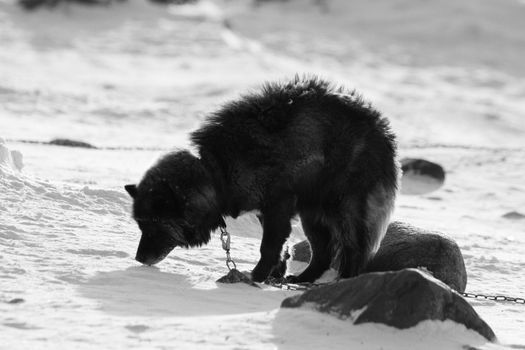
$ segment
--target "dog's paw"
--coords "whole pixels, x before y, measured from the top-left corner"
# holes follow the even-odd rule
[[[267,278],[269,274],[269,273],[268,269],[262,268],[258,265],[252,270],[251,275],[251,277],[254,282],[264,282]]]
[[[298,278],[298,277],[299,276],[289,275],[285,277],[284,281],[287,283],[291,283],[293,284],[298,283],[300,282]]]
[[[253,270],[251,274],[251,277],[252,281],[257,282],[263,282],[266,280],[267,276],[266,274],[258,272],[254,270]]]
[[[283,279],[286,271],[286,264],[283,265],[279,264],[273,268],[269,276],[270,277],[276,279]]]
[[[271,265],[266,263],[264,260],[260,260],[253,270],[252,271],[251,276],[252,274],[252,280],[255,282],[261,282],[265,281],[268,276],[269,276],[272,269]]]

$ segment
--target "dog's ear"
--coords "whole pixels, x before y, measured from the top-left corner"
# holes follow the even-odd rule
[[[125,189],[132,198],[136,198],[137,194],[137,186],[134,184],[129,184],[124,186]]]

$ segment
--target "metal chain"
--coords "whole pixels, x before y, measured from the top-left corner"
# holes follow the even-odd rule
[[[288,283],[280,281],[276,279],[271,279],[271,278],[267,280],[266,279],[265,284],[281,289],[285,290],[300,291],[304,291],[309,290],[316,287],[327,285],[332,283]],[[470,298],[483,299],[502,302],[512,302],[520,304],[525,304],[525,299],[518,297],[512,297],[500,295],[494,295],[496,296],[473,293],[464,293],[459,293],[466,298]]]
[[[231,272],[232,268],[230,265],[232,265],[234,270],[235,268],[236,270],[236,265],[230,255],[230,250],[231,240],[229,232],[227,232],[226,228],[221,226],[220,229],[221,232],[220,237],[222,244],[223,251],[224,249],[226,253],[226,265]]]
[[[520,304],[525,304],[525,298],[513,297],[506,296],[500,295],[488,295],[473,293],[461,293],[464,297],[469,298],[482,299],[495,301],[499,301],[514,302]]]
[[[334,282],[322,283],[288,283],[275,279],[270,278],[264,282],[264,283],[270,286],[285,290],[300,291],[304,291],[309,290],[313,288],[322,286],[327,285]],[[485,299],[488,300],[504,302],[514,302],[520,304],[525,304],[525,299],[523,298],[498,295],[494,296],[481,294],[472,293],[468,293],[462,292],[461,295],[467,298]]]
[[[290,283],[284,282],[281,280],[269,278],[264,283],[269,286],[284,290],[299,291],[304,291],[309,290],[316,287],[329,284],[330,283],[310,283],[306,282],[302,283]]]
[[[301,291],[306,291],[316,287],[318,287],[330,284],[337,282],[337,280],[333,282],[323,283],[287,283],[282,280],[272,278],[268,278],[264,283],[270,286],[284,290]],[[482,299],[501,302],[512,302],[520,304],[525,304],[525,298],[504,296],[502,295],[488,295],[473,293],[469,293],[464,292],[459,293],[466,298],[471,298]]]
[[[325,283],[287,283],[284,279],[270,278],[263,282],[267,285],[284,290],[303,291],[337,282],[337,281]],[[525,299],[518,297],[512,297],[500,295],[488,295],[462,292],[460,294],[466,298],[470,298],[481,299],[504,302],[514,302],[520,304],[525,304]],[[236,268],[236,264],[230,255],[231,241],[230,235],[226,228],[221,226],[220,229],[220,237],[223,249],[226,253],[226,265],[230,271]]]

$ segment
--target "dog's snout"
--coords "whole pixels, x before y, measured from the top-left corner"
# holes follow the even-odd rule
[[[135,260],[145,265],[149,266],[154,265],[163,259],[162,255],[160,256],[142,253],[143,252],[138,251],[135,257]]]

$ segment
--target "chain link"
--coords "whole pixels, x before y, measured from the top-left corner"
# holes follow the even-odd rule
[[[223,249],[226,253],[226,265],[231,272],[232,269],[236,269],[236,264],[233,259],[232,259],[230,254],[231,240],[230,235],[227,231],[225,227],[220,227],[221,235],[220,233],[220,238],[222,243],[222,247]]]
[[[461,293],[464,297],[469,298],[482,299],[494,301],[499,301],[512,302],[520,304],[525,304],[525,299],[523,298],[516,297],[512,297],[500,295],[488,295],[473,293]]]
[[[316,287],[329,284],[329,283],[289,283],[269,278],[264,283],[269,286],[284,290],[299,291],[304,291],[309,290]]]

